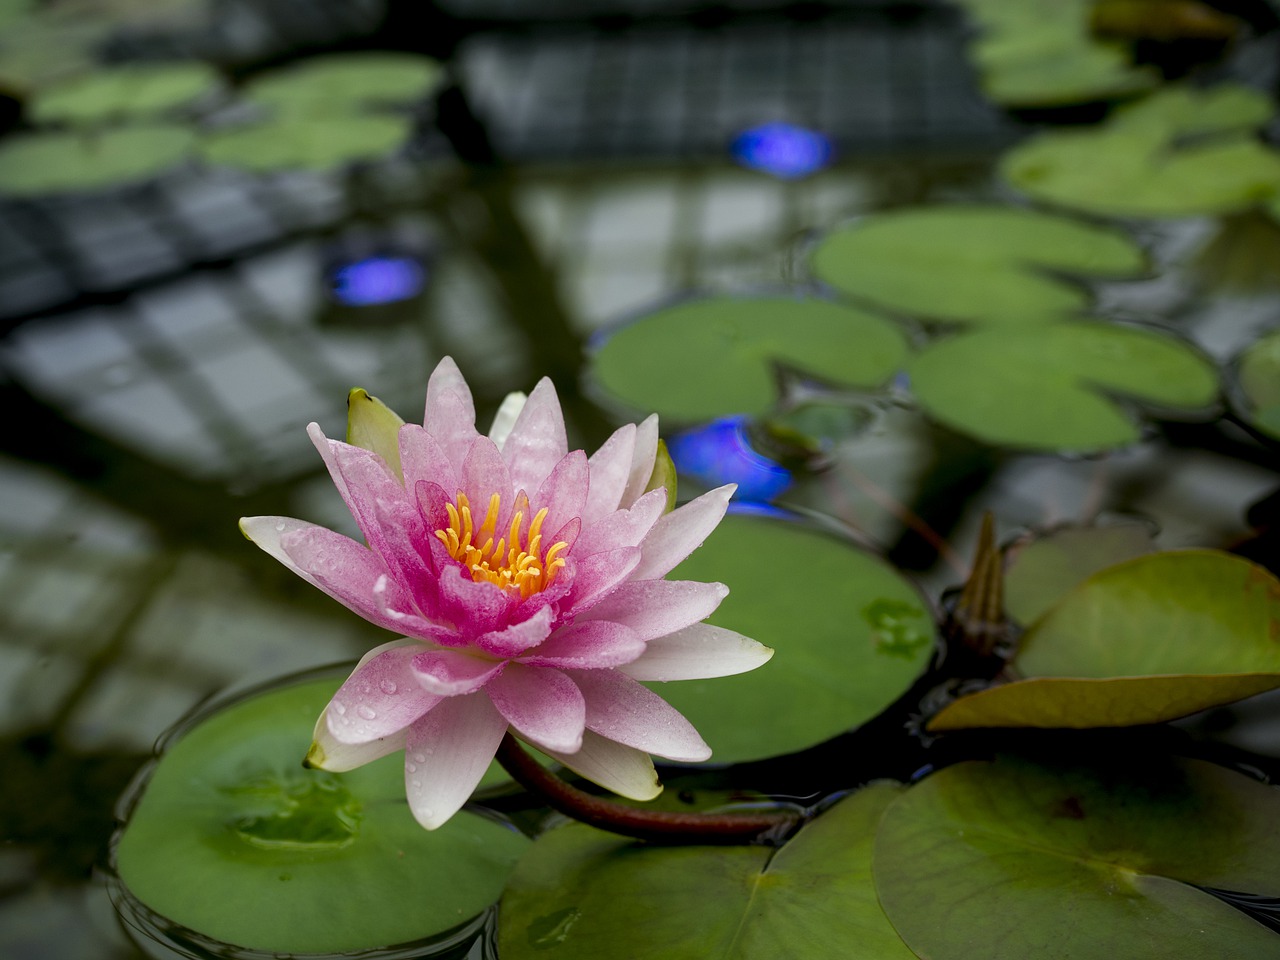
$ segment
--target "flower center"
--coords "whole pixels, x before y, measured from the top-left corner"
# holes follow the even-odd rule
[[[468,497],[459,491],[456,504],[446,504],[451,525],[434,533],[444,543],[451,557],[464,565],[469,570],[473,581],[486,580],[505,589],[518,589],[524,599],[546,588],[566,561],[558,555],[569,546],[564,541],[557,542],[543,553],[541,528],[548,511],[543,507],[534,517],[526,536],[522,541],[523,511],[518,511],[512,516],[507,538],[493,541],[500,509],[500,496],[496,493],[492,495],[485,518],[478,531],[475,527]]]

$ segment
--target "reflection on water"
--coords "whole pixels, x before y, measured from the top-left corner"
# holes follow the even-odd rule
[[[797,279],[796,244],[848,217],[907,202],[990,197],[989,160],[1015,135],[1012,123],[983,104],[969,81],[955,19],[926,15],[912,27],[834,17],[832,23],[746,22],[714,30],[667,21],[655,27],[476,34],[457,50],[455,66],[507,169],[468,168],[447,151],[440,129],[428,122],[417,154],[341,174],[255,176],[212,168],[182,168],[147,186],[0,204],[0,390],[10,422],[0,466],[0,762],[6,786],[0,793],[0,955],[126,957],[137,954],[118,932],[89,873],[103,862],[114,802],[159,734],[211,692],[358,655],[384,638],[245,544],[234,524],[241,515],[298,515],[353,533],[303,429],[311,419],[340,437],[348,388],[361,385],[407,415],[421,406],[426,374],[441,355],[453,354],[475,390],[483,423],[507,392],[555,376],[577,445],[595,447],[612,422],[577,386],[585,339],[596,330],[688,290],[736,290]],[[870,535],[935,586],[955,579],[910,529],[904,504],[964,552],[982,509],[995,505],[1009,527],[1115,512],[1149,515],[1161,524],[1163,546],[1228,542],[1245,533],[1242,509],[1275,486],[1273,469],[1234,432],[1200,427],[1098,460],[998,459],[898,408],[833,451],[834,467],[784,492],[781,474],[759,495],[822,509]],[[1108,312],[1172,317],[1224,359],[1277,316],[1275,296],[1215,301],[1172,268],[1206,231],[1203,222],[1143,228],[1159,271],[1149,281],[1103,288]],[[721,152],[733,133],[775,117],[832,132],[842,160],[807,178],[783,181],[735,167]],[[347,15],[316,1],[313,21],[290,24],[275,11],[258,19],[262,59],[303,43],[325,45],[367,34],[373,3]],[[429,270],[399,252],[332,263],[333,242],[345,226],[372,223],[431,239]],[[346,307],[377,304],[394,312],[371,324],[332,323],[330,296]],[[185,936],[121,903],[137,925],[183,956]],[[1276,741],[1272,718],[1241,732],[1255,746]],[[481,939],[456,955],[489,956],[490,920]]]

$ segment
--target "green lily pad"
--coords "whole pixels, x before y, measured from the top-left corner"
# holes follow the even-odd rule
[[[474,917],[496,901],[509,870],[528,843],[522,836],[491,821],[463,812],[433,833],[418,827],[405,801],[402,756],[390,756],[343,775],[303,769],[299,764],[318,714],[342,680],[334,677],[303,682],[255,696],[216,712],[184,734],[161,758],[119,839],[117,869],[129,892],[155,913],[214,940],[262,951],[325,954],[368,949],[433,937]]]
[[[592,372],[597,383],[613,397],[634,408],[655,411],[672,420],[697,421],[733,414],[764,413],[777,399],[776,365],[780,364],[820,380],[855,388],[876,388],[897,372],[908,352],[905,338],[889,321],[845,306],[812,298],[780,298],[754,299],[718,297],[685,302],[642,317],[611,334],[592,357]]]
[[[1217,368],[1190,345],[1159,332],[1098,322],[1063,322],[969,332],[937,342],[915,357],[908,367],[912,390],[921,407],[935,419],[962,432],[994,444],[1032,449],[1084,452],[1114,448],[1138,441],[1140,434],[1135,416],[1111,398],[1119,394],[1166,410],[1193,413],[1207,409],[1218,394]]]
[[[360,161],[377,159],[388,155],[404,143],[409,136],[411,121],[403,116],[365,115],[283,117],[273,121],[219,131],[203,138],[199,150],[207,161],[259,171],[271,171],[298,168],[324,170]]]
[[[1110,566],[1087,578],[1027,630],[1012,666],[1021,678],[958,699],[936,714],[929,723],[930,730],[1014,726],[1082,728],[1160,723],[1280,686],[1280,581],[1263,568],[1235,556],[1211,550],[1182,550],[1147,554]]]
[[[26,196],[98,189],[146,180],[181,162],[188,156],[194,143],[194,135],[180,126],[156,125],[128,127],[92,133],[38,133],[13,137],[0,144],[0,193]]]
[[[1035,136],[1007,153],[1001,163],[1001,173],[1012,185],[1038,199],[1058,205],[1109,215],[1152,217],[1170,217],[1237,212],[1270,200],[1280,192],[1280,154],[1256,140],[1251,129],[1267,119],[1273,107],[1259,94],[1232,86],[1202,92],[1172,87],[1122,111],[1101,127],[1085,131],[1056,131]]]
[[[1274,437],[1280,438],[1280,330],[1274,330],[1257,341],[1244,352],[1240,359],[1238,369],[1238,383],[1246,405],[1248,418],[1258,429]]]
[[[1280,936],[1197,886],[1275,897],[1280,893],[1280,835],[1273,829],[1280,812],[1277,790],[1205,762],[1130,757],[1106,767],[1046,766],[1012,758],[958,764],[938,772],[907,791],[886,810],[877,834],[872,869],[881,904],[900,935],[916,953],[931,960],[1113,960],[1257,960],[1280,957]]]
[[[877,821],[900,788],[879,783],[850,796],[806,826],[778,852],[762,847],[666,847],[643,845],[583,825],[571,825],[540,836],[512,875],[500,910],[499,953],[506,960],[651,960],[775,960],[782,957],[845,960],[854,944],[864,960],[915,960],[880,910],[870,878],[871,847]]]
[[[35,97],[30,106],[32,120],[41,124],[59,122],[82,124],[150,117],[185,105],[217,89],[220,84],[219,74],[211,65],[195,61],[127,64],[97,71],[50,87]]]
[[[904,209],[868,217],[825,237],[812,254],[812,269],[820,279],[843,293],[903,313],[935,321],[976,324],[1021,324],[1077,315],[1090,304],[1086,290],[1053,274],[1121,278],[1139,275],[1147,269],[1144,253],[1123,232],[1055,215],[1012,207],[954,205]]]
[[[752,672],[730,677],[649,685],[690,719],[713,750],[713,761],[720,763],[757,759],[799,750],[857,726],[874,717],[904,692],[925,668],[933,652],[933,619],[915,588],[882,561],[829,536],[792,523],[751,516],[728,516],[707,541],[673,572],[670,578],[724,582],[732,591],[708,622],[752,637],[777,650],[770,663]]]
[[[1105,526],[1064,527],[1037,538],[1028,544],[1017,548],[1006,571],[1004,589],[1005,610],[1014,620],[1025,625],[1035,621],[1090,575],[1117,562],[1148,553],[1154,549],[1151,526],[1136,522],[1123,522]]]
[[[286,68],[261,75],[246,86],[245,93],[249,99],[284,114],[349,114],[369,107],[412,103],[426,95],[443,80],[443,71],[435,60],[420,55],[381,52],[365,52],[317,56]]]

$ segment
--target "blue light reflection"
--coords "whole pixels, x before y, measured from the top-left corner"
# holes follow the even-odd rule
[[[357,307],[394,303],[412,298],[421,292],[426,283],[426,272],[422,264],[413,258],[402,256],[375,255],[340,263],[329,270],[329,284],[332,298],[341,305]]]
[[[790,471],[756,451],[751,445],[746,434],[747,416],[733,416],[714,421],[704,426],[675,435],[667,441],[668,451],[679,473],[712,487],[732,482],[739,484],[734,499],[760,503],[770,501],[786,490],[792,480]]]
[[[744,166],[765,172],[781,179],[795,179],[809,175],[828,165],[832,159],[833,149],[831,141],[821,133],[783,122],[774,122],[749,129],[736,136],[729,151],[737,161]]]

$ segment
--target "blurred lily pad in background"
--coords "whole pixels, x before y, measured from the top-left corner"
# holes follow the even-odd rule
[[[244,95],[251,101],[288,115],[349,114],[370,109],[405,105],[426,97],[445,78],[437,61],[424,56],[383,52],[335,54],[313,57],[295,65],[263,73],[245,86]]]
[[[177,125],[139,125],[89,132],[30,133],[9,138],[0,143],[0,193],[24,196],[90,190],[144,181],[180,164],[190,156],[196,138],[191,130]]]
[[[1058,322],[977,330],[938,341],[916,356],[908,366],[911,388],[922,408],[935,419],[962,432],[994,444],[1047,451],[1088,452],[1120,447],[1138,440],[1141,434],[1136,414],[1118,401],[1121,396],[1168,411],[1194,415],[1208,410],[1218,397],[1217,367],[1189,344],[1158,331],[1097,322]]]
[[[1139,276],[1148,268],[1143,252],[1124,232],[1052,214],[1005,206],[951,205],[903,209],[873,215],[825,235],[811,254],[813,274],[839,292],[901,314],[933,321],[979,325],[1024,324],[1081,314],[1091,300],[1086,290],[1063,276],[1117,279]]]
[[[149,118],[188,105],[201,98],[210,96],[222,87],[220,75],[212,66],[196,61],[181,61],[168,63],[124,64],[95,71],[49,87],[38,94],[28,107],[32,121],[39,124],[63,123],[85,125]]]
[[[635,409],[656,411],[668,421],[689,422],[736,414],[759,414],[769,409],[779,397],[779,367],[838,387],[872,389],[882,386],[901,366],[908,352],[906,337],[888,320],[842,304],[806,297],[766,297],[762,298],[714,297],[684,302],[644,315],[608,335],[592,357],[591,374],[608,397]]]
[[[1273,437],[1280,438],[1280,329],[1267,333],[1242,353],[1238,365],[1238,383],[1241,397],[1246,407],[1245,415],[1256,428]]]

